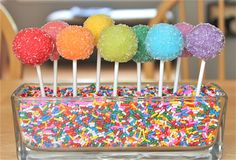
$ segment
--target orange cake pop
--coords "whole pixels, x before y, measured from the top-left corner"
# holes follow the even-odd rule
[[[69,26],[61,31],[57,36],[56,41],[57,48],[60,55],[66,59],[73,60],[73,96],[76,97],[77,95],[77,68],[77,60],[83,60],[89,58],[92,53],[93,53],[94,43],[94,37],[91,32],[87,29],[80,26]]]
[[[94,43],[94,37],[91,32],[87,29],[80,26],[69,26],[61,31],[58,35],[57,38],[56,43],[59,54],[66,59],[73,60],[83,60],[89,58],[92,53],[93,53]]]

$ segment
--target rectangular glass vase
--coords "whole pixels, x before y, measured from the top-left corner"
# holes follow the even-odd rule
[[[165,96],[161,97],[149,96],[124,96],[114,97],[110,96],[74,97],[24,97],[20,96],[24,91],[25,87],[30,86],[38,86],[38,84],[22,84],[12,95],[12,103],[18,159],[22,160],[26,160],[83,159],[104,159],[109,160],[122,159],[126,160],[147,159],[151,160],[158,159],[202,159],[210,160],[221,159],[223,151],[223,139],[227,98],[226,94],[217,84],[211,84],[216,90],[216,96]],[[135,86],[135,83],[121,84],[119,86]],[[66,87],[71,86],[71,84],[60,84],[59,87]],[[82,88],[90,84],[83,84],[77,87]]]

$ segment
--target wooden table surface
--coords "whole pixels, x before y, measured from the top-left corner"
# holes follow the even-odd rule
[[[1,124],[0,129],[0,160],[16,160],[16,152],[15,139],[13,125],[12,111],[11,106],[10,97],[12,93],[22,82],[23,81],[9,80],[0,80],[0,86],[1,88],[0,93],[1,97],[0,102],[0,120]],[[228,95],[228,102],[226,119],[226,123],[224,139],[224,152],[223,159],[226,160],[235,160],[236,158],[236,103],[236,81],[224,81],[223,83],[217,82],[216,83],[220,85],[225,91]]]

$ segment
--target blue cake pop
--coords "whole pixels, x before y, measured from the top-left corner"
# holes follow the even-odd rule
[[[164,61],[172,60],[176,58],[182,54],[182,50],[184,45],[184,42],[183,37],[180,31],[174,26],[169,24],[161,23],[151,27],[147,35],[145,42],[147,50],[151,56],[155,59],[161,60]]]

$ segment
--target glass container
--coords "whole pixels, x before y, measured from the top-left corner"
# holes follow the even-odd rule
[[[26,160],[83,159],[97,159],[114,160],[119,159],[130,160],[143,159],[148,160],[155,159],[204,159],[208,160],[219,159],[222,157],[223,149],[223,139],[227,98],[226,94],[217,84],[210,84],[215,90],[216,94],[213,96],[180,96],[172,95],[160,97],[156,96],[131,96],[133,95],[115,97],[109,96],[96,96],[84,97],[80,95],[76,97],[22,97],[24,89],[29,86],[38,86],[38,84],[23,84],[16,89],[12,95],[12,103],[18,159]],[[135,83],[126,83],[119,86],[135,86]],[[60,87],[65,87],[71,86],[71,84],[59,84]],[[83,84],[77,87],[82,89],[89,84]],[[44,85],[52,87],[48,84]]]

